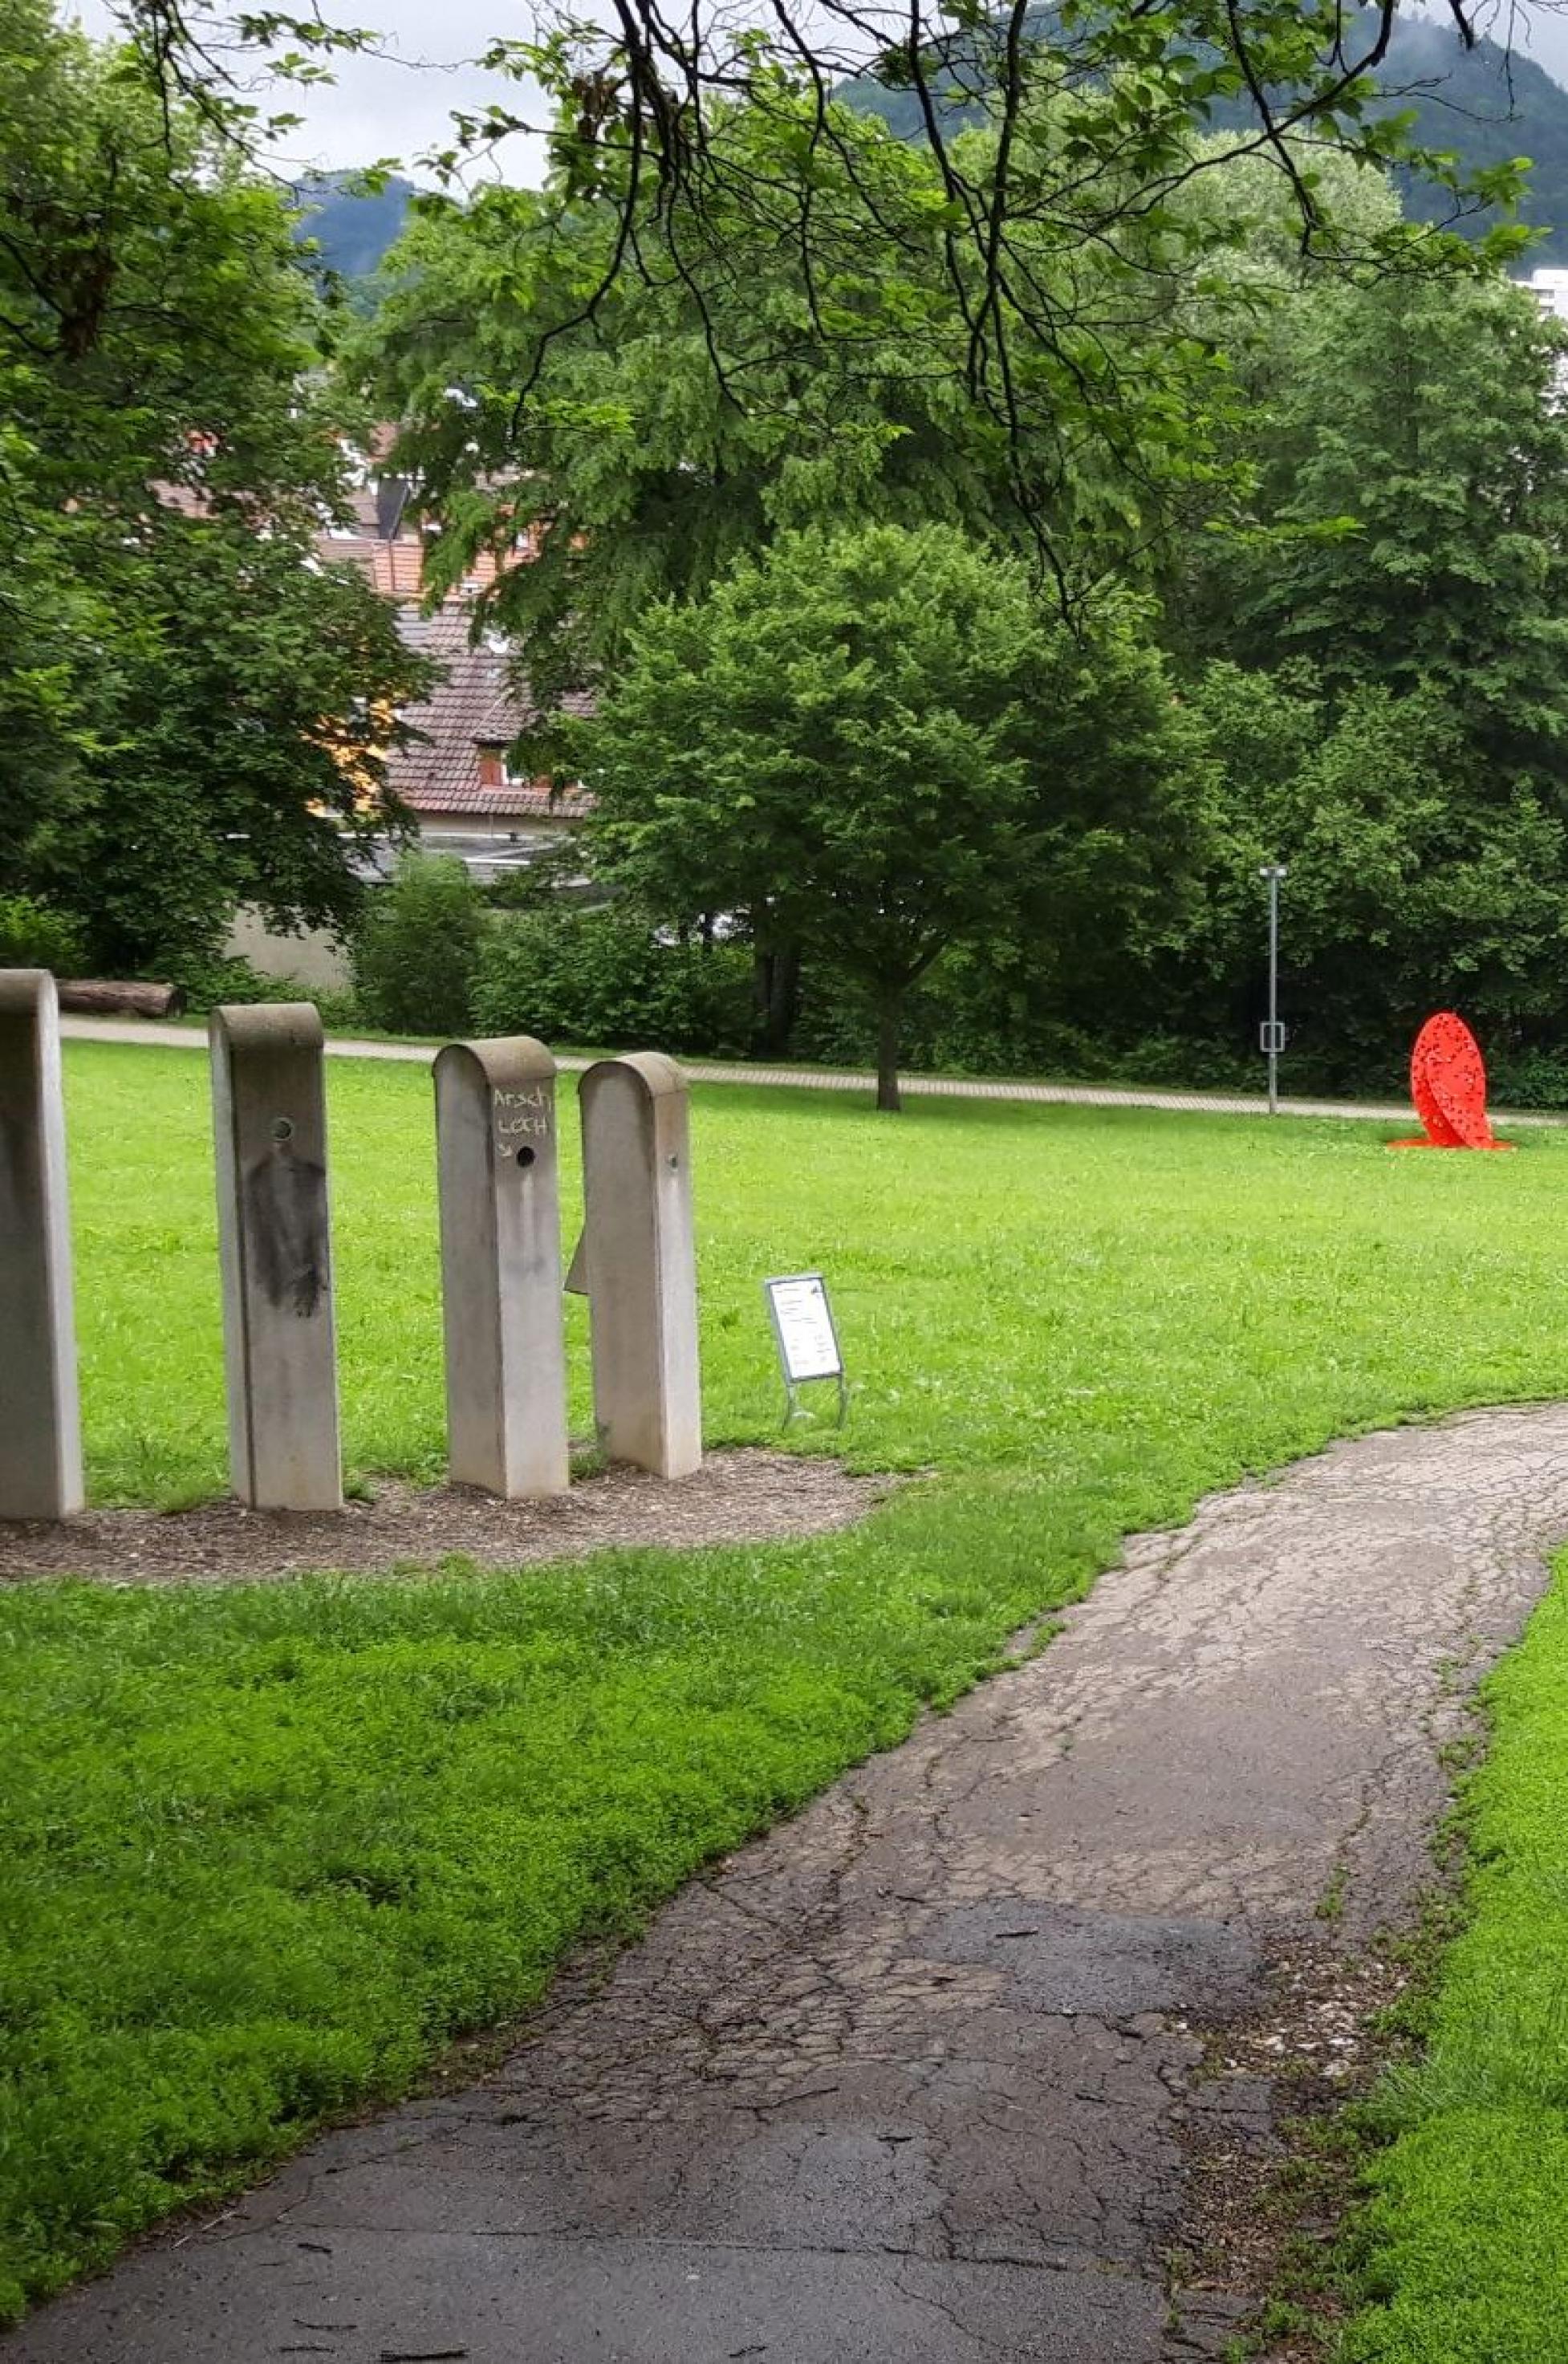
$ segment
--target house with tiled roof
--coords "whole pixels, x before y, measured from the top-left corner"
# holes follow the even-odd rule
[[[422,606],[426,531],[406,480],[372,467],[354,490],[349,520],[322,529],[317,546],[322,560],[356,564],[395,608],[398,630],[410,646],[438,661],[443,675],[427,700],[403,716],[417,736],[387,758],[388,783],[417,822],[420,843],[429,851],[455,853],[482,882],[527,865],[545,849],[561,844],[591,808],[591,799],[580,788],[553,792],[548,780],[516,775],[506,754],[529,718],[503,641],[494,634],[472,639],[472,599],[495,579],[495,563],[486,553],[454,595],[428,614]],[[273,934],[260,912],[243,909],[237,916],[227,948],[269,975],[296,977],[310,986],[340,987],[349,981],[344,948],[327,931],[285,937]],[[586,712],[587,701],[568,701],[571,711]],[[390,870],[390,854],[376,866]]]
[[[325,531],[320,545],[323,558],[357,563],[380,593],[396,604],[398,629],[410,646],[439,661],[443,676],[427,701],[403,717],[418,735],[388,759],[388,784],[417,820],[420,840],[429,850],[456,853],[482,878],[527,863],[544,847],[560,842],[590,808],[583,791],[552,792],[547,780],[519,777],[507,767],[506,752],[529,719],[527,704],[516,685],[505,642],[493,634],[473,641],[470,600],[495,580],[495,562],[486,553],[453,597],[428,614],[423,608],[425,529],[406,478],[369,474],[354,494],[351,522]]]
[[[351,495],[350,521],[327,528],[320,540],[322,557],[358,564],[382,596],[395,601],[418,601],[423,587],[423,536],[409,503],[410,487],[406,478],[368,476]]]
[[[429,615],[407,605],[399,610],[399,629],[411,646],[442,664],[444,677],[428,702],[406,716],[422,736],[388,758],[388,785],[418,819],[421,842],[430,850],[457,853],[479,875],[492,875],[526,862],[541,848],[558,841],[589,811],[590,800],[580,788],[552,792],[549,781],[518,776],[508,768],[506,752],[529,717],[513,684],[506,645],[490,636],[473,643],[464,608],[449,602]]]

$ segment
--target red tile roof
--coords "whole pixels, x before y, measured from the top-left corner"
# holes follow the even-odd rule
[[[416,814],[448,814],[505,821],[516,818],[582,819],[593,807],[585,791],[573,787],[553,795],[547,781],[537,780],[486,786],[481,778],[481,749],[506,747],[526,725],[530,709],[510,682],[507,653],[484,641],[470,643],[468,611],[450,602],[428,616],[409,606],[399,607],[398,626],[407,644],[442,663],[447,674],[425,705],[408,710],[406,719],[424,736],[388,758],[388,784]],[[580,714],[592,710],[586,698],[568,699],[568,710]]]
[[[424,590],[423,573],[426,539],[407,479],[381,475],[351,487],[347,499],[352,526],[325,529],[317,544],[324,560],[357,564],[384,597],[398,600],[417,600]],[[493,554],[484,551],[477,555],[462,586],[469,592],[489,587],[499,571]]]
[[[406,717],[421,736],[388,758],[388,784],[415,814],[460,816],[504,823],[517,819],[576,820],[591,809],[591,799],[577,788],[553,794],[546,781],[488,783],[482,775],[481,750],[489,750],[493,773],[495,753],[515,740],[529,717],[526,702],[512,686],[506,652],[470,639],[469,597],[495,580],[496,562],[482,552],[459,593],[428,616],[420,610],[426,537],[406,478],[386,474],[367,477],[350,493],[350,527],[324,530],[317,546],[324,559],[358,565],[379,592],[396,605],[398,628],[408,645],[440,661],[445,674],[428,700]]]
[[[422,586],[423,551],[416,541],[386,541],[369,534],[339,534],[322,539],[321,552],[324,559],[339,563],[349,562],[358,565],[381,595],[393,599],[417,599]]]

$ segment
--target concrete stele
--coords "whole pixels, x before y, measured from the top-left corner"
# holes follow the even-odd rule
[[[632,1463],[670,1479],[689,1475],[701,1466],[701,1401],[686,1076],[672,1059],[654,1053],[598,1061],[580,1081],[584,1202],[584,1266],[590,1311],[595,1413],[600,1444],[611,1459]]]
[[[82,1510],[83,1496],[58,1007],[54,979],[46,970],[0,970],[0,1518],[53,1520]]]
[[[453,1479],[511,1499],[560,1494],[569,1483],[554,1059],[541,1043],[522,1036],[445,1046],[434,1062],[437,1119],[450,1471]]]
[[[209,1019],[231,1473],[233,1491],[251,1508],[317,1510],[340,1509],[342,1500],[321,1020],[313,1004],[217,1008]]]

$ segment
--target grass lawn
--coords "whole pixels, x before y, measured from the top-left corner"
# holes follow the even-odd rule
[[[1460,1814],[1469,1843],[1469,1922],[1440,1964],[1423,2063],[1388,2084],[1377,2113],[1396,2139],[1373,2162],[1374,2201],[1365,2227],[1362,2279],[1373,2300],[1352,2329],[1346,2355],[1355,2364],[1548,2364],[1568,2354],[1568,1556],[1522,1643],[1489,1678],[1484,1700],[1493,1732],[1486,1759],[1464,1784]]]
[[[1568,1132],[1530,1132],[1512,1158],[1386,1157],[1380,1128],[922,1100],[894,1122],[845,1098],[712,1087],[695,1097],[695,1143],[709,1440],[773,1439],[780,1399],[760,1279],[817,1263],[829,1273],[857,1396],[848,1445],[858,1465],[936,1470],[852,1533],[751,1549],[619,1554],[561,1571],[170,1591],[38,1586],[0,1595],[0,1771],[9,1856],[0,1890],[0,2282],[7,2309],[47,2292],[172,2205],[254,2171],[331,2110],[405,2088],[451,2032],[507,2015],[539,1994],[562,1948],[589,1931],[625,1929],[701,1860],[765,1823],[986,1669],[1026,1614],[1080,1593],[1128,1530],[1183,1520],[1198,1496],[1356,1429],[1462,1404],[1568,1391],[1568,1337],[1557,1309]],[[192,1053],[77,1044],[67,1051],[89,1477],[97,1500],[187,1501],[224,1484],[220,1347],[205,1061]],[[346,1445],[351,1469],[439,1473],[441,1409],[429,1078],[406,1065],[329,1062]],[[581,1307],[573,1307],[578,1423],[586,1426]]]

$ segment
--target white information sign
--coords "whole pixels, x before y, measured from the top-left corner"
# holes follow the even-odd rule
[[[770,1279],[765,1284],[785,1378],[790,1387],[811,1380],[843,1377],[843,1365],[824,1277],[815,1273]]]

